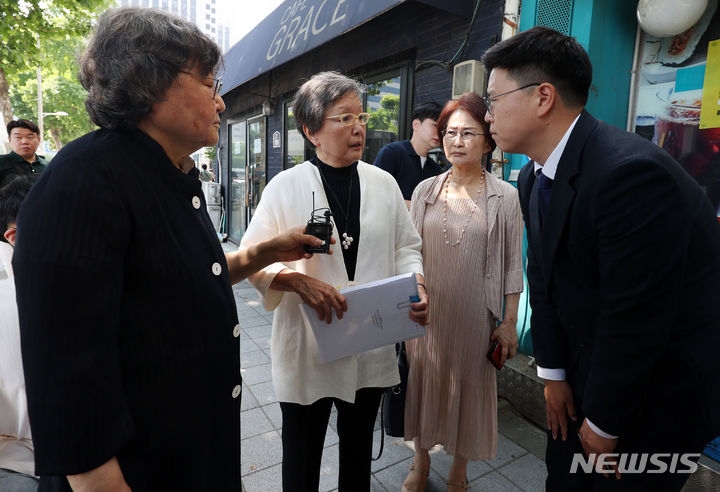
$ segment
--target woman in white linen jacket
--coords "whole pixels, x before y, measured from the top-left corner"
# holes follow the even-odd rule
[[[413,225],[399,188],[389,173],[359,160],[364,149],[367,114],[362,112],[363,84],[334,72],[324,72],[315,75],[300,88],[293,102],[293,111],[304,138],[315,147],[317,157],[278,174],[269,182],[241,243],[241,249],[307,223],[314,209],[330,208],[334,222],[332,254],[316,254],[309,260],[272,264],[249,278],[260,294],[265,309],[275,310],[271,340],[272,377],[283,416],[283,488],[284,492],[317,490],[325,434],[332,404],[338,409],[338,429],[340,452],[339,490],[370,490],[370,469],[373,429],[383,389],[399,382],[394,346],[387,346],[325,363],[321,361],[312,329],[304,322],[299,305],[304,302],[313,308],[327,322],[347,309],[344,298],[336,289],[414,271],[422,285],[421,240]],[[419,287],[421,302],[412,304],[410,318],[425,325],[427,317],[427,293]]]

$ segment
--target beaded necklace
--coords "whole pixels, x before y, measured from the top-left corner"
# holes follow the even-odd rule
[[[443,213],[442,223],[445,245],[453,247],[459,245],[463,238],[475,210],[479,208],[479,199],[485,186],[485,172],[482,173],[479,187],[476,194],[476,198],[473,202],[475,206],[471,208],[470,214],[468,216],[457,240],[453,243],[450,242],[448,238],[447,223],[448,188],[452,173],[452,168],[449,172],[444,185],[444,198],[442,211]]]
[[[342,253],[349,281],[354,281],[356,268],[359,238],[361,230],[359,218],[360,214],[360,178],[357,168],[357,161],[346,168],[334,168],[322,162],[316,155],[310,162],[318,168],[330,208],[333,213],[333,221],[342,239]],[[347,208],[343,208],[343,204],[338,200],[344,200],[345,186],[348,186]],[[354,238],[350,242],[345,235]],[[345,231],[341,235],[340,231]]]
[[[353,184],[353,180],[355,172],[354,168],[351,169],[348,183],[348,198],[347,207],[344,208],[335,192],[326,179],[320,165],[317,165],[321,178],[326,188],[330,193],[340,211],[344,217],[345,230],[342,234],[341,239],[342,239],[341,244],[346,251],[354,241],[354,237],[348,233],[349,219],[350,208]]]

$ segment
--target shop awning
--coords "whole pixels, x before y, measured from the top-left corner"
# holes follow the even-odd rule
[[[412,1],[429,5],[462,16],[470,17],[475,0],[286,0],[254,29],[233,46],[225,55],[225,69],[223,80],[222,95],[259,75],[285,63],[363,24],[394,7],[400,4]]]

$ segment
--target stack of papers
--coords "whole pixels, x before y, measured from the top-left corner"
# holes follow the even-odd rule
[[[305,304],[299,305],[307,321],[311,326],[317,341],[321,359],[326,362],[409,339],[424,336],[425,328],[409,319],[410,304],[418,295],[416,277],[413,272],[343,289],[339,291],[346,297],[348,309],[340,320],[335,315],[330,325],[318,318],[317,312]]]

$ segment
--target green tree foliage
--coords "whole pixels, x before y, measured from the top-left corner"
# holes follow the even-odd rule
[[[205,147],[204,153],[211,163],[213,163],[213,167],[215,167],[214,164],[217,158],[217,147],[215,146],[213,147]]]
[[[44,138],[57,146],[88,131],[92,126],[88,121],[84,108],[84,92],[77,80],[77,66],[76,57],[100,12],[112,4],[113,0],[0,0],[0,104],[5,124],[14,117],[22,117],[37,121],[37,68],[42,72],[43,112],[68,112],[68,117],[46,116]]]
[[[371,112],[368,127],[375,130],[386,130],[396,134],[398,133],[398,126],[400,99],[398,95],[386,95],[381,98],[380,105],[380,109]]]
[[[53,63],[43,64],[41,71],[42,81],[43,113],[65,112],[68,116],[48,115],[44,116],[44,137],[51,149],[58,150],[64,143],[88,132],[95,128],[85,111],[84,102],[86,93],[77,80],[77,71],[76,54],[82,49],[82,38],[67,37],[62,40],[51,39],[47,41],[47,47],[44,52],[53,54]],[[10,102],[16,116],[38,121],[37,88],[37,70],[29,70],[17,73],[10,92]]]

